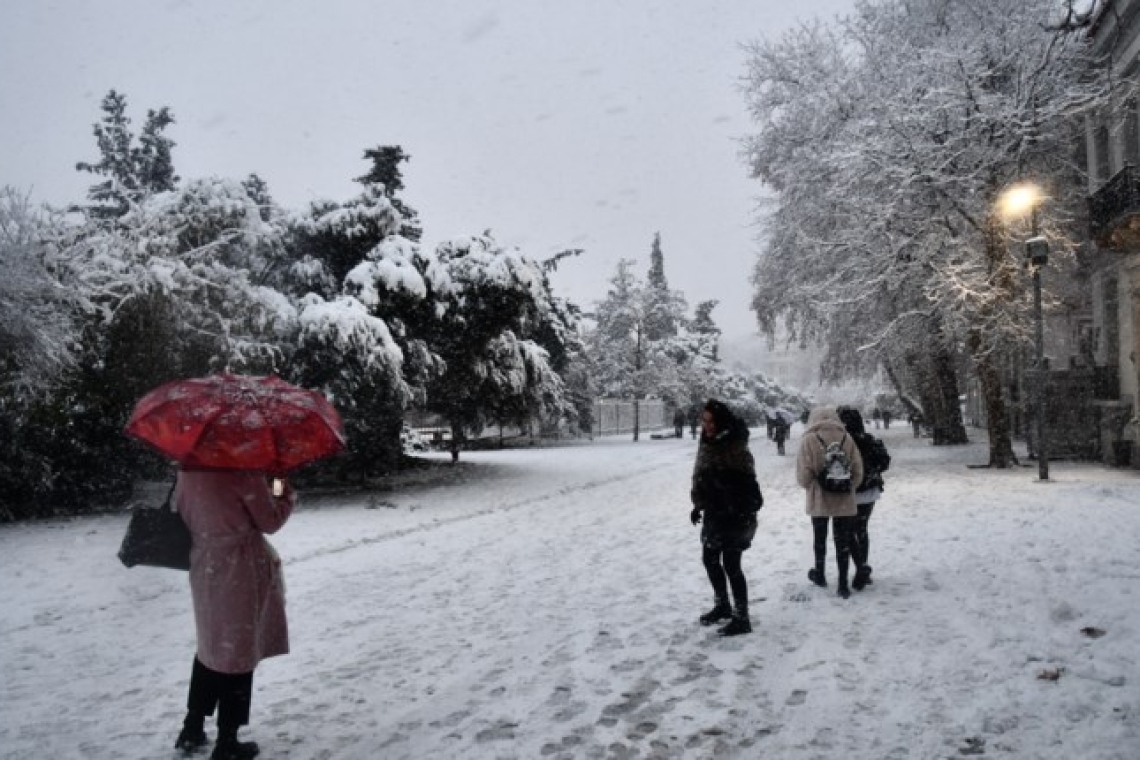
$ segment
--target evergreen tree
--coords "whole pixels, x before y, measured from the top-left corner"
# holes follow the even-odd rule
[[[710,343],[710,357],[714,362],[719,360],[719,339],[721,335],[721,331],[712,318],[712,311],[718,305],[719,301],[714,299],[700,302],[696,306],[694,318],[689,327],[690,332],[703,337]]]
[[[398,233],[406,239],[416,242],[421,240],[422,232],[417,211],[405,204],[398,194],[405,188],[400,164],[412,158],[404,152],[401,146],[378,146],[378,148],[364,150],[364,158],[373,162],[370,171],[355,180],[367,187],[371,185],[378,185],[384,188],[383,192],[403,219]]]
[[[665,273],[660,233],[655,233],[651,249],[650,264],[644,289],[645,307],[645,335],[648,341],[659,341],[676,335],[680,318],[684,310],[683,298],[669,289]]]
[[[456,444],[469,433],[477,433],[491,422],[525,425],[531,420],[566,414],[565,386],[551,365],[550,353],[536,342],[535,337],[545,329],[555,331],[542,265],[521,253],[502,248],[489,234],[446,241],[437,248],[435,266],[439,266],[438,317],[429,344],[438,352],[444,370],[429,383],[427,406],[449,421]]]
[[[162,133],[175,120],[166,106],[157,111],[150,110],[138,141],[130,128],[131,119],[126,115],[127,99],[112,89],[102,101],[103,119],[93,127],[100,159],[97,163],[77,162],[76,169],[105,177],[104,181],[91,186],[87,192],[91,204],[84,209],[95,220],[107,221],[121,217],[145,195],[173,189],[179,178],[175,175],[172,159],[172,148],[176,144]]]

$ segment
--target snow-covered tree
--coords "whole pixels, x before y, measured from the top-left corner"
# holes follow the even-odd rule
[[[76,169],[103,176],[105,180],[90,187],[87,195],[92,204],[84,209],[93,219],[108,220],[120,217],[145,195],[173,189],[178,181],[172,161],[172,149],[175,143],[163,133],[175,121],[167,107],[148,111],[142,132],[137,136],[130,129],[130,118],[126,115],[127,103],[125,96],[112,89],[102,101],[103,119],[93,127],[100,158],[98,162],[78,162]]]
[[[632,268],[635,263],[632,259],[622,259],[618,263],[605,298],[596,304],[593,313],[595,325],[591,335],[591,348],[596,364],[596,377],[600,393],[606,397],[625,398],[641,391],[641,370],[643,363],[643,328],[639,306],[641,300],[640,287]]]
[[[38,242],[42,260],[51,262],[52,278],[66,294],[77,326],[71,360],[47,396],[27,409],[26,424],[19,432],[24,460],[40,462],[28,485],[30,493],[89,502],[126,492],[147,462],[158,464],[122,435],[122,428],[135,401],[154,386],[174,378],[199,375],[214,369],[267,370],[279,365],[286,336],[295,331],[295,308],[278,292],[252,283],[248,263],[276,232],[262,221],[257,208],[238,183],[219,180],[198,180],[177,189],[141,197],[111,226],[100,221],[47,227]]]
[[[0,396],[18,396],[40,393],[54,385],[61,371],[73,363],[78,334],[78,324],[75,293],[61,282],[57,266],[45,241],[61,223],[46,210],[32,207],[28,195],[8,186],[0,189],[0,263],[5,274],[0,280]]]
[[[373,161],[370,171],[355,180],[366,186],[378,186],[383,188],[384,195],[390,200],[393,206],[400,215],[402,220],[399,234],[403,237],[417,243],[423,235],[417,212],[406,204],[398,194],[405,189],[400,163],[410,161],[411,157],[404,152],[401,146],[382,146],[364,151],[364,158]]]
[[[605,396],[638,400],[659,397],[672,406],[687,406],[691,401],[693,381],[690,376],[693,356],[699,353],[701,340],[679,328],[684,321],[684,296],[678,292],[668,290],[661,267],[650,267],[658,284],[655,288],[642,283],[633,272],[634,260],[622,259],[618,263],[606,297],[597,303],[594,310],[594,328],[587,339],[599,392]],[[650,324],[656,324],[656,338],[651,338]],[[634,439],[638,439],[639,431],[635,423]]]
[[[451,239],[436,248],[434,265],[438,267],[433,279],[438,314],[429,343],[443,361],[444,370],[429,383],[427,406],[448,420],[457,444],[469,432],[477,432],[490,422],[522,424],[548,416],[562,416],[568,412],[563,381],[551,365],[550,353],[533,339],[544,331],[556,329],[542,264],[516,250],[505,249],[489,234]]]
[[[998,194],[1013,182],[1031,178],[1044,187],[1050,200],[1039,217],[1059,256],[1072,248],[1068,233],[1082,206],[1074,193],[1070,124],[1080,109],[1107,108],[1126,92],[1091,73],[1088,41],[1071,27],[1056,24],[1066,8],[1053,0],[885,0],[861,3],[843,22],[802,26],[778,40],[750,45],[746,92],[757,131],[746,144],[752,172],[776,192],[765,222],[770,235],[754,274],[754,307],[761,327],[771,335],[782,325],[795,340],[820,343],[825,348],[824,369],[833,377],[864,373],[884,362],[897,367],[913,356],[941,372],[957,366],[959,350],[968,352],[986,397],[993,466],[1007,466],[1013,458],[997,360],[1028,340],[1027,280],[1014,241],[1029,231],[1004,224],[996,214]],[[964,440],[964,431],[947,404],[949,440]]]
[[[416,263],[418,254],[414,245],[398,236],[403,221],[382,184],[366,183],[362,193],[347,202],[319,201],[312,204],[307,213],[290,217],[285,267],[278,269],[280,288],[301,300],[303,332],[290,376],[306,386],[323,388],[339,404],[350,440],[349,453],[336,464],[343,472],[356,472],[362,477],[392,470],[402,454],[400,435],[405,408],[416,396],[416,383],[409,384],[405,374],[411,356],[414,376],[433,361],[429,358],[417,365],[414,360],[425,355],[422,345],[409,338],[401,321],[406,311],[418,310],[428,291]]]
[[[656,233],[653,240],[650,256],[650,264],[642,294],[645,301],[643,308],[645,315],[645,336],[650,341],[659,341],[676,336],[685,308],[684,298],[679,292],[670,290],[664,268],[664,255],[662,250],[660,233]]]

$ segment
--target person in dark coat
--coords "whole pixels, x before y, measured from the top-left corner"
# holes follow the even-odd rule
[[[684,413],[679,406],[675,410],[673,417],[673,423],[675,430],[675,437],[679,439],[683,438],[685,419]]]
[[[855,497],[858,512],[851,538],[851,553],[856,569],[855,575],[851,585],[855,590],[861,590],[871,583],[872,567],[868,564],[869,546],[868,524],[876,502],[881,496],[884,486],[882,472],[889,468],[890,456],[881,440],[866,432],[861,415],[857,409],[850,407],[839,407],[838,414],[845,427],[856,443],[864,464],[864,480],[856,490]]]
[[[701,524],[702,560],[714,592],[714,607],[700,618],[701,625],[711,625],[724,620],[730,621],[718,631],[720,635],[732,636],[751,632],[748,604],[747,583],[741,567],[742,553],[749,548],[757,528],[757,512],[764,502],[755,477],[754,459],[748,448],[749,429],[722,401],[708,400],[702,413],[702,432],[692,478],[691,498],[693,505],[690,518],[694,525]],[[732,592],[732,605],[728,597],[729,586]]]
[[[776,421],[774,428],[773,439],[776,442],[778,455],[782,456],[785,455],[785,443],[788,437],[789,431],[788,423],[782,417]]]
[[[687,417],[690,428],[691,436],[694,440],[697,438],[701,415],[697,405],[693,404],[689,408]]]

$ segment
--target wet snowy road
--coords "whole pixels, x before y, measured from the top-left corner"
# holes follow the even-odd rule
[[[268,758],[621,758],[626,757],[943,758],[980,746],[988,756],[1131,759],[1140,745],[1140,627],[1135,550],[1140,540],[1140,480],[1132,473],[1058,463],[1053,484],[1036,484],[1030,471],[988,472],[963,467],[984,457],[984,446],[936,450],[904,429],[885,433],[894,457],[886,495],[871,521],[876,585],[847,601],[806,583],[811,534],[792,475],[793,456],[780,458],[762,437],[752,443],[766,500],[755,547],[744,558],[752,592],[755,634],[724,641],[694,622],[710,601],[687,499],[694,441],[602,441],[588,446],[467,454],[457,477],[363,497],[310,498],[273,541],[284,558],[294,652],[258,668],[250,733]],[[170,758],[193,649],[193,626],[184,574],[121,567],[113,556],[126,518],[101,518],[0,528],[0,569],[8,582],[0,620],[0,757]],[[1036,678],[1041,670],[1064,669],[1056,683]],[[1096,640],[1079,633],[1087,625],[1107,631]]]

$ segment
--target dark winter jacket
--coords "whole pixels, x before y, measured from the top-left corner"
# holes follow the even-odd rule
[[[747,426],[732,414],[724,404],[712,408],[718,431],[712,439],[702,433],[692,478],[691,496],[693,505],[703,516],[702,541],[707,548],[725,548],[748,549],[756,529],[756,512],[762,507],[763,499],[755,475],[754,460],[748,448],[749,432]]]
[[[853,407],[839,407],[838,412],[839,416],[848,432],[854,440],[863,460],[864,468],[863,481],[856,490],[857,495],[874,489],[884,490],[884,482],[882,473],[889,468],[890,456],[881,440],[866,432],[860,412]]]

